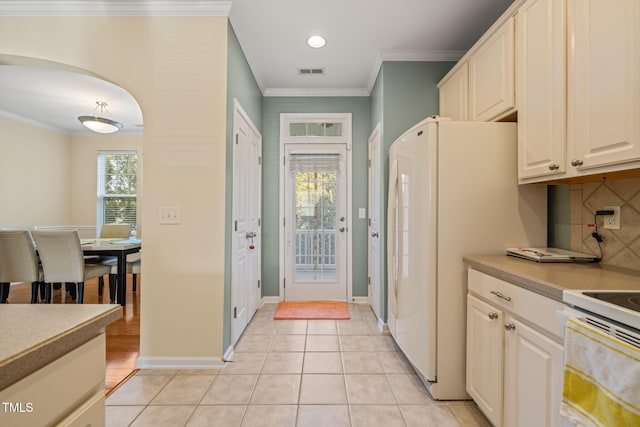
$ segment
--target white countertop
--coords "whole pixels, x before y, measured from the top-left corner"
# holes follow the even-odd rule
[[[101,333],[104,327],[122,317],[122,309],[120,305],[97,304],[75,305],[53,304],[1,304],[0,309],[0,389],[3,389],[49,363]]]

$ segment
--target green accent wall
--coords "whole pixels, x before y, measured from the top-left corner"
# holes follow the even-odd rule
[[[258,131],[262,133],[262,92],[257,84],[232,27],[228,25],[227,89],[226,148],[226,169],[225,202],[224,207],[227,226],[225,230],[225,266],[224,289],[224,304],[223,349],[227,349],[230,345],[231,335],[231,275],[232,267],[231,263],[232,221],[233,155],[233,132],[234,100],[237,99],[241,106],[251,119]]]
[[[389,148],[394,141],[408,129],[428,116],[439,114],[439,92],[436,85],[455,64],[455,62],[384,62],[380,71],[371,95],[372,103],[371,132],[380,121],[382,132],[382,182],[383,188],[381,222],[384,226],[384,240],[381,244],[383,265],[382,269],[381,304],[380,311],[382,318],[386,323],[387,315],[387,280],[386,257],[386,209],[388,193],[388,154]]]
[[[548,185],[548,228],[547,245],[550,247],[555,247],[569,250],[571,246],[570,202],[570,185]]]
[[[279,175],[281,159],[280,150],[280,113],[352,113],[352,219],[353,257],[352,288],[354,297],[366,296],[368,292],[367,281],[367,219],[358,219],[358,208],[367,208],[368,164],[368,138],[371,132],[370,97],[264,97],[263,102],[263,153],[262,258],[262,296],[279,296],[279,234],[281,227],[281,216],[279,206],[280,180]]]

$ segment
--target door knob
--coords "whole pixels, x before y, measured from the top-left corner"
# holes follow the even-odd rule
[[[372,232],[371,235],[371,237],[379,237],[379,233],[377,232]]]
[[[339,230],[341,232],[345,232],[346,228],[345,230],[345,227],[340,227]]]
[[[344,222],[345,221],[345,217],[343,216],[339,218],[340,223],[341,222]]]
[[[256,237],[257,235],[257,233],[255,232],[246,232],[245,236],[247,239]]]

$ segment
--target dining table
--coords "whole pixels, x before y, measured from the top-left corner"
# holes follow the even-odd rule
[[[127,255],[135,253],[140,251],[142,242],[138,239],[101,239],[81,239],[81,246],[85,256],[111,256],[117,258],[117,275],[116,302],[124,307],[126,304],[126,271]]]

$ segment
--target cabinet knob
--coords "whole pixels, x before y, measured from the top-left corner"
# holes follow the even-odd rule
[[[558,164],[552,163],[548,165],[548,169],[552,171],[558,170],[561,167]]]
[[[493,320],[498,318],[498,314],[494,312],[489,312],[488,315],[489,319]]]
[[[571,164],[574,167],[582,166],[583,165],[583,161],[579,159],[572,159]]]
[[[511,323],[508,323],[504,325],[504,326],[507,331],[513,330],[517,329],[516,328],[515,324]]]

